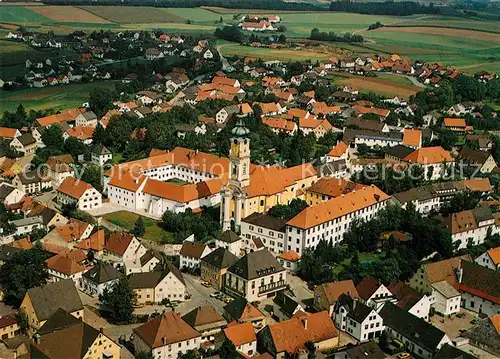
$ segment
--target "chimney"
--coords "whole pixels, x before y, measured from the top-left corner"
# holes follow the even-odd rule
[[[167,340],[166,336],[163,336],[162,338],[162,342],[164,346],[166,345],[167,341]]]

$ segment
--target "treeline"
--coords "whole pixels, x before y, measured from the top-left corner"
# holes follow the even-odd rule
[[[330,6],[330,11],[347,12],[351,12],[363,14],[388,15],[393,15],[402,16],[416,14],[439,14],[440,10],[431,3],[427,6],[416,2],[410,1],[395,2],[391,1],[381,2],[352,2],[348,0],[342,1],[333,1]]]
[[[144,6],[182,8],[191,8],[203,6],[210,6],[237,9],[257,9],[280,10],[307,11],[321,11],[326,9],[307,3],[286,2],[279,0],[242,0],[238,1],[226,0],[186,0],[182,1],[174,0],[144,0],[139,2],[131,0],[47,0],[43,0],[43,3],[53,5],[70,5],[74,6],[99,5],[130,6]]]
[[[322,32],[317,28],[311,29],[310,39],[313,40],[325,41],[342,42],[352,43],[353,42],[363,42],[364,38],[360,35],[354,35],[350,33],[338,34],[332,31],[328,32]]]

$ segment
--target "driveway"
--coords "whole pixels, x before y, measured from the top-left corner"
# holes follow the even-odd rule
[[[460,312],[465,314],[464,318],[460,318],[455,315],[452,315],[451,318],[446,317],[442,317],[438,315],[434,315],[431,319],[431,323],[436,327],[440,329],[446,333],[451,340],[461,335],[460,330],[466,330],[472,327],[474,325],[470,323],[472,319],[477,317],[475,313],[469,311],[461,308]]]
[[[297,276],[289,274],[287,274],[287,280],[290,286],[290,288],[293,293],[295,297],[300,303],[304,303],[305,300],[310,299],[314,297],[314,293],[307,288],[307,283]]]

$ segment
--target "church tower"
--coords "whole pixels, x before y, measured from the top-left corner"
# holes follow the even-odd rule
[[[229,157],[230,163],[228,184],[221,192],[222,197],[221,212],[221,225],[223,230],[232,230],[239,232],[241,221],[246,215],[247,206],[246,201],[246,194],[244,190],[250,183],[250,139],[248,138],[249,130],[244,126],[243,119],[244,115],[240,113],[236,125],[232,130],[231,144]]]

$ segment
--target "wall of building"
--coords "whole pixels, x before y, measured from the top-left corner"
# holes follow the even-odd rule
[[[473,295],[469,293],[461,292],[461,306],[466,309],[467,309],[476,313],[484,313],[490,317],[499,313],[500,313],[500,305],[484,299]]]

